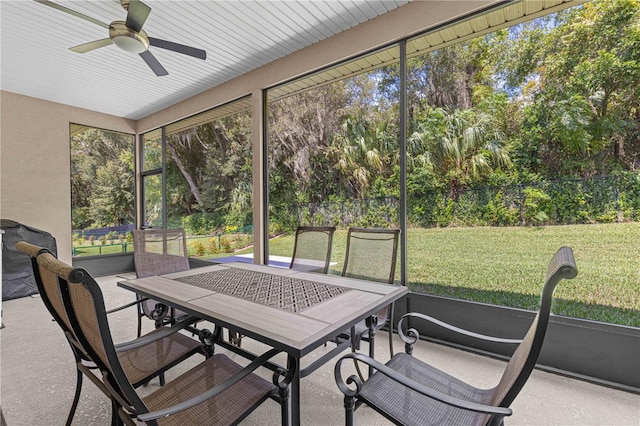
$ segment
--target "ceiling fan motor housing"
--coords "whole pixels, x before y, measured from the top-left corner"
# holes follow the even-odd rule
[[[137,32],[127,27],[125,21],[114,21],[109,26],[109,36],[114,44],[125,51],[138,54],[147,51],[149,48],[149,41],[146,33],[143,29]]]
[[[139,0],[120,0],[121,5],[127,12],[126,21],[114,21],[108,24],[54,2],[47,0],[35,0],[44,5],[85,20],[101,27],[109,29],[109,37],[75,46],[69,50],[79,53],[85,53],[113,44],[127,52],[138,54],[141,58],[157,76],[165,76],[169,73],[149,50],[150,46],[176,52],[206,61],[206,51],[182,44],[156,38],[149,38],[147,34],[142,28],[151,11],[151,7]]]

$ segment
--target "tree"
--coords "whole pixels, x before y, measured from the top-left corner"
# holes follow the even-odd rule
[[[73,229],[83,229],[132,223],[134,219],[134,208],[133,199],[134,185],[133,139],[132,135],[92,128],[85,128],[71,136],[71,176],[72,222]]]
[[[270,201],[274,217],[280,214],[290,216],[287,212],[299,203],[311,203],[326,200],[329,195],[334,193],[336,182],[333,178],[335,172],[327,159],[327,151],[332,135],[338,132],[348,101],[344,80],[291,96],[269,102],[268,107],[269,119],[268,123],[269,135],[268,149]]]
[[[363,117],[349,117],[344,122],[340,132],[335,135],[332,145],[328,149],[328,156],[335,162],[335,166],[344,178],[351,197],[361,198],[365,197],[374,177],[389,177],[393,171],[393,167],[397,163],[398,153],[397,133],[389,132],[387,122],[372,122]]]
[[[538,167],[548,176],[566,175],[585,176],[609,172],[616,169],[635,169],[638,164],[640,115],[640,0],[608,0],[591,2],[557,15],[553,24],[549,19],[532,23],[522,30],[518,38],[511,39],[510,53],[503,62],[509,83],[523,85],[522,95],[527,99],[524,107],[525,115],[517,158],[526,160],[519,163],[520,167]],[[536,157],[542,158],[542,164],[536,166]]]
[[[128,153],[122,162],[110,161],[98,168],[94,187],[90,201],[90,209],[93,222],[93,227],[107,227],[133,223],[135,218],[134,200],[133,187],[134,183],[132,166],[133,164],[133,157],[132,153]]]
[[[234,213],[234,222],[245,216],[250,207],[252,194],[251,185],[252,168],[250,133],[250,123],[251,117],[249,112],[241,112],[217,119],[167,136],[167,152],[170,159],[167,164],[167,202],[170,218],[182,218],[197,212],[209,216],[217,226],[221,226],[225,221],[226,214]]]
[[[445,184],[448,189],[451,199],[455,202],[464,188],[472,184],[476,184],[488,176],[496,169],[510,166],[510,157],[504,145],[504,136],[491,116],[485,113],[479,113],[472,109],[467,110],[456,110],[450,113],[440,110],[434,112],[444,118],[440,131],[434,131],[433,126],[426,125],[412,134],[410,138],[411,143],[414,147],[423,147],[424,151],[421,156],[421,162],[432,169],[435,176]]]
[[[229,224],[223,216],[230,215],[237,221],[244,217],[251,217],[252,193],[252,150],[250,137],[251,133],[251,114],[247,111],[211,122],[206,127],[207,140],[211,142],[207,153],[206,172],[203,178],[202,194],[206,210],[217,214],[222,217],[225,224]],[[238,225],[246,225],[245,221]]]
[[[407,87],[408,119],[409,125],[413,126],[420,121],[424,111],[434,108],[444,108],[450,110],[458,109],[462,110],[474,107],[478,100],[476,93],[478,87],[486,86],[490,88],[493,68],[490,54],[492,46],[490,37],[485,37],[449,46],[409,59],[407,63]],[[383,83],[397,91],[396,85],[387,80]]]

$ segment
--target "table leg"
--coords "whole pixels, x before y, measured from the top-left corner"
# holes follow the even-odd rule
[[[287,369],[293,369],[294,373],[290,386],[290,395],[289,399],[290,415],[289,417],[291,425],[298,426],[301,424],[300,405],[300,383],[301,379],[300,368],[300,359],[294,358],[294,362],[291,362],[291,356],[288,356]]]
[[[375,358],[375,335],[377,323],[377,316],[374,315],[366,319],[366,325],[368,329],[369,337],[369,357],[373,359]],[[375,371],[371,365],[369,365],[368,370],[368,377],[371,377]]]

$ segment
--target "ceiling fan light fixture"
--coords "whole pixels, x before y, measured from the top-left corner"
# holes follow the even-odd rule
[[[149,46],[149,41],[146,34],[143,30],[137,32],[127,27],[124,21],[115,21],[110,24],[109,31],[109,36],[113,43],[120,48],[128,52],[138,54],[148,50]]]
[[[109,30],[109,37],[78,45],[69,49],[74,52],[83,54],[113,44],[126,52],[138,54],[157,76],[169,75],[167,71],[149,50],[150,46],[175,52],[204,60],[206,60],[206,51],[193,47],[165,40],[154,38],[149,38],[147,34],[142,28],[152,9],[140,0],[120,0],[121,4],[127,11],[126,21],[114,21],[108,25],[100,21],[49,0],[35,0],[42,4],[80,18]]]

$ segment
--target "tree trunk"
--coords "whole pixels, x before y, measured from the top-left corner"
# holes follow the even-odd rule
[[[180,171],[185,178],[189,186],[191,192],[195,198],[201,212],[206,212],[202,206],[202,201],[200,193],[196,185],[194,180],[178,156],[174,146],[167,142],[167,147],[172,158],[175,162]]]

